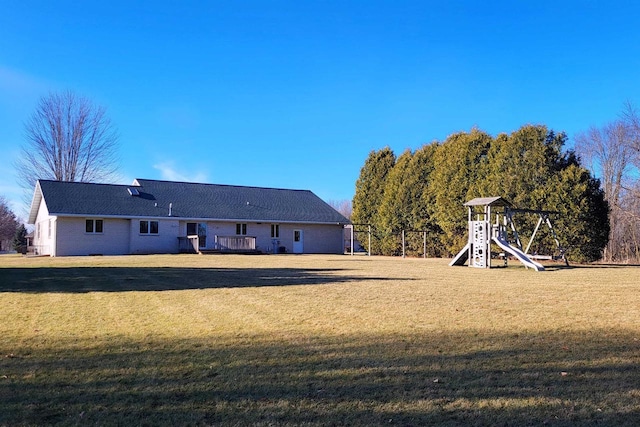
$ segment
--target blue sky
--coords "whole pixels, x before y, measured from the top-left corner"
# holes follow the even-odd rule
[[[54,91],[72,89],[105,107],[119,132],[121,147],[121,183],[128,184],[135,178],[179,180],[242,185],[310,189],[326,200],[352,199],[358,174],[370,151],[389,146],[398,154],[475,126],[494,135],[515,130],[525,124],[543,124],[572,138],[576,133],[615,119],[627,100],[640,106],[640,3],[632,1],[328,1],[63,1],[0,1],[0,149],[4,158],[0,165],[0,195],[9,199],[17,213],[21,191],[16,185],[13,164],[23,140],[24,124],[40,97]]]

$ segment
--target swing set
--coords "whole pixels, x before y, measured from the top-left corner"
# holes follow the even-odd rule
[[[564,248],[561,245],[551,222],[550,216],[559,212],[530,209],[516,209],[506,200],[501,197],[486,197],[472,199],[464,204],[468,209],[468,228],[469,232],[467,244],[462,249],[450,262],[449,266],[462,266],[468,262],[469,267],[480,268],[491,268],[491,244],[497,245],[502,251],[498,255],[503,261],[505,267],[510,254],[528,268],[543,272],[545,267],[536,260],[561,260],[568,266]],[[546,224],[557,248],[557,253],[552,255],[531,254],[529,253],[535,238],[542,224]],[[514,216],[517,212],[532,215],[538,215],[538,221],[526,247],[523,246],[520,236],[515,224]]]

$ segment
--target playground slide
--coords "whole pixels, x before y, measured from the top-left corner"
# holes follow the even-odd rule
[[[514,247],[504,240],[498,237],[493,237],[493,241],[501,248],[515,257],[523,264],[527,267],[533,268],[537,271],[544,271],[544,267],[540,264],[532,260],[523,252],[517,248]]]
[[[449,264],[449,266],[463,266],[468,259],[468,251],[470,243],[467,243],[463,249],[455,256]]]

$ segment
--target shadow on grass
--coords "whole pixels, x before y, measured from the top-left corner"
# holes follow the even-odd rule
[[[61,268],[0,268],[0,292],[51,293],[115,292],[132,291],[154,291],[249,287],[306,285],[318,285],[349,282],[355,280],[361,281],[374,280],[410,280],[386,277],[354,277],[339,274],[341,269],[261,268],[179,268],[167,267],[155,268],[133,267],[81,267]]]
[[[200,339],[135,341],[114,337],[88,342],[58,342],[54,345],[34,340],[15,350],[1,346],[0,373],[0,425],[54,424],[79,425],[457,425],[614,425],[619,426],[640,424],[640,374],[637,333],[611,330],[577,334],[491,335],[470,332],[457,334],[431,333],[402,336],[368,336],[325,338],[275,338],[255,336]]]
[[[636,269],[640,267],[640,265],[632,264],[604,264],[600,263],[586,264],[582,264],[574,263],[567,265],[559,263],[542,262],[546,272],[550,272],[566,270],[593,269]],[[506,268],[521,267],[523,266],[516,261],[510,260],[509,266]],[[491,268],[500,269],[505,268],[499,264]]]
[[[595,263],[593,264],[589,264],[588,267],[591,268],[636,268],[640,267],[640,264],[628,264],[600,263]]]

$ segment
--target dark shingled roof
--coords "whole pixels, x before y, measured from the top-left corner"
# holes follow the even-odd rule
[[[184,219],[239,220],[266,222],[338,223],[350,223],[346,218],[310,191],[179,182],[137,179],[132,186],[105,184],[65,182],[42,180],[38,181],[50,215],[121,217],[168,217],[171,204],[171,216]],[[129,188],[138,190],[139,195],[131,195]]]

